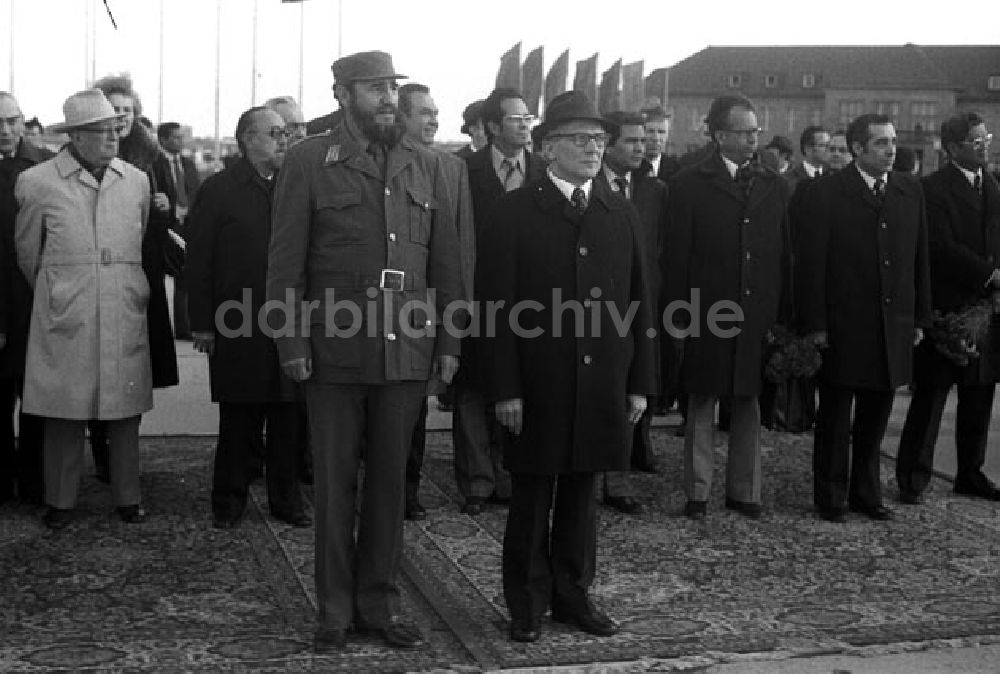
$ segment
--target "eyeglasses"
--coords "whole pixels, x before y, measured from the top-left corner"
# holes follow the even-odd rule
[[[610,137],[608,133],[587,134],[589,133],[566,133],[562,134],[550,134],[549,138],[567,138],[571,139],[574,145],[579,148],[585,148],[592,140],[598,148],[604,148],[607,144]]]
[[[846,146],[837,146],[831,145],[828,150],[832,153],[842,153],[847,154],[849,151]]]
[[[116,125],[109,127],[105,126],[99,127],[79,127],[79,130],[84,132],[105,135],[111,135],[117,137],[124,135],[125,125]]]
[[[5,123],[9,126],[13,127],[16,124],[22,119],[22,115],[17,115],[12,117],[0,117],[0,125]]]
[[[992,142],[993,134],[989,133],[984,136],[970,140],[961,141],[964,144],[969,144],[975,149],[982,149],[989,146]]]
[[[534,115],[530,114],[524,114],[518,115],[512,114],[510,115],[506,115],[502,118],[506,121],[510,121],[516,123],[524,123],[530,125],[538,118]]]
[[[287,139],[293,134],[287,127],[279,126],[272,126],[266,133],[274,140],[279,141],[283,139]]]
[[[285,125],[286,131],[291,135],[302,134],[306,134],[307,130],[307,126],[305,122],[299,123],[294,122],[290,122]]]
[[[763,129],[759,128],[755,128],[751,129],[747,129],[743,130],[735,129],[728,129],[722,130],[726,133],[736,135],[740,135],[746,138],[754,137],[754,138],[758,137],[763,133]]]

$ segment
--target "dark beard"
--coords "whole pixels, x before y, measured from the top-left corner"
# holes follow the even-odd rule
[[[401,139],[405,132],[405,124],[398,109],[394,106],[381,106],[373,112],[367,113],[359,109],[355,101],[351,100],[349,106],[349,112],[365,138],[371,143],[379,144],[389,148],[394,147]],[[376,115],[393,113],[394,123],[388,126],[380,124],[375,120]]]

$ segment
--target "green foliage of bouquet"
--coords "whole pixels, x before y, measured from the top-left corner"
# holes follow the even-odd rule
[[[958,312],[942,313],[936,310],[933,314],[933,324],[926,336],[931,340],[938,351],[957,365],[963,367],[969,364],[970,360],[980,356],[979,346],[983,344],[988,335],[994,311],[992,300],[981,300]]]
[[[806,378],[815,375],[822,365],[821,353],[812,339],[798,335],[781,325],[772,328],[766,353],[764,373],[766,379],[773,383],[780,383],[796,378]]]

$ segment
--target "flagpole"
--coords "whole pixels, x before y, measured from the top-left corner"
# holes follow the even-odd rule
[[[338,0],[338,58],[342,57],[343,53],[343,33],[342,29],[343,17],[343,0]]]
[[[14,45],[15,33],[14,28],[15,4],[15,0],[10,0],[10,23],[9,46],[9,91],[13,94],[15,87],[15,53]]]
[[[254,0],[253,13],[252,44],[252,76],[251,99],[251,106],[256,106],[257,77],[257,53],[258,31],[258,0]]]
[[[164,78],[164,0],[159,0],[159,72],[158,95],[158,105],[157,124],[162,123],[164,119],[163,110],[164,106],[163,102]]]
[[[221,0],[216,0],[217,10],[216,43],[215,114],[215,150],[214,155],[219,167],[221,167],[220,111],[220,75],[221,53]]]
[[[299,73],[298,96],[298,104],[301,111],[304,105],[303,101],[304,97],[304,10],[305,2],[299,3],[300,9],[300,20],[299,59]]]

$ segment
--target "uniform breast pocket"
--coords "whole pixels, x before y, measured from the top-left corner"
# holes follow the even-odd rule
[[[432,197],[414,188],[407,188],[409,208],[410,228],[410,241],[425,246],[429,246],[434,211],[438,208]]]
[[[365,229],[362,218],[359,213],[362,202],[362,196],[360,192],[341,192],[321,196],[317,198],[316,207],[316,221],[318,226],[322,228],[324,238],[334,243],[345,244],[359,244],[364,242],[365,236]]]

